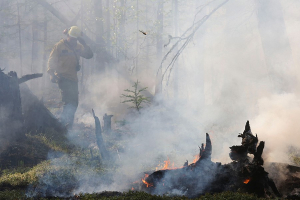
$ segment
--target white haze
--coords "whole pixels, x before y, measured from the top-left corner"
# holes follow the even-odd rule
[[[127,181],[138,177],[142,172],[156,168],[157,161],[169,159],[179,167],[188,159],[190,163],[199,152],[198,146],[205,141],[205,132],[209,133],[212,139],[213,151],[212,160],[218,162],[227,163],[231,161],[228,155],[230,146],[240,144],[240,139],[236,136],[243,131],[246,121],[249,120],[253,133],[257,133],[259,140],[265,141],[264,157],[266,161],[275,162],[288,162],[287,149],[290,145],[300,149],[300,126],[299,120],[300,112],[299,88],[300,40],[300,16],[299,12],[300,4],[297,0],[280,1],[286,30],[285,34],[289,42],[292,57],[284,58],[279,55],[286,55],[285,48],[278,55],[278,59],[289,64],[288,68],[281,70],[280,63],[274,68],[275,74],[281,72],[288,90],[284,91],[277,88],[283,82],[277,82],[277,78],[270,75],[270,70],[267,66],[257,17],[256,0],[231,0],[210,17],[196,33],[193,39],[180,56],[176,67],[178,71],[178,97],[174,92],[174,76],[176,69],[172,71],[171,78],[168,85],[163,80],[163,94],[154,98],[151,106],[145,106],[140,115],[129,114],[128,105],[121,104],[120,94],[133,85],[119,73],[129,73],[132,68],[132,61],[122,62],[106,68],[105,73],[92,75],[86,80],[85,95],[80,95],[80,106],[76,114],[76,121],[94,125],[93,115],[85,113],[93,108],[100,119],[105,113],[114,115],[113,122],[126,119],[135,137],[131,139],[117,161],[119,168],[112,185],[95,188],[91,188],[82,182],[77,192],[92,192],[106,190],[127,190]],[[153,94],[154,90],[154,79],[161,60],[156,59],[155,49],[151,49],[151,59],[148,64],[141,58],[139,76],[131,75],[129,79],[134,82],[138,77],[143,87],[149,87],[149,91]],[[187,1],[179,1],[183,11],[179,14],[179,34],[183,33],[186,29],[192,25],[196,11],[195,5],[203,5],[199,2],[193,3]],[[200,19],[223,1],[215,1],[196,18]],[[174,35],[170,26],[166,26],[164,34],[164,44],[168,43],[168,35]],[[133,44],[128,51],[134,58],[135,50]],[[172,43],[164,49],[164,55],[171,48]],[[170,59],[162,66],[164,70]],[[140,42],[145,39],[141,33]],[[146,29],[146,25],[142,24],[142,29]],[[96,176],[90,172],[89,176]],[[57,41],[62,37],[58,36]]]
[[[292,59],[283,57],[278,59],[290,64],[287,69],[274,68],[275,71],[284,72],[283,77],[288,90],[284,91],[277,88],[276,78],[271,76],[265,60],[261,37],[258,28],[257,13],[255,1],[229,1],[199,29],[194,38],[179,59],[179,97],[174,99],[173,82],[174,72],[168,86],[165,84],[162,97],[155,99],[152,105],[142,111],[141,115],[132,119],[128,118],[132,130],[136,135],[124,152],[120,156],[120,173],[116,177],[117,184],[110,189],[122,189],[127,180],[156,165],[157,160],[170,158],[171,162],[175,162],[175,166],[182,166],[186,159],[192,161],[198,152],[198,148],[205,139],[206,131],[211,135],[213,147],[212,159],[219,162],[226,163],[231,161],[228,155],[230,146],[240,144],[240,139],[236,136],[243,131],[245,123],[249,119],[253,134],[258,133],[258,139],[266,142],[264,153],[265,160],[271,162],[289,162],[288,147],[293,146],[300,149],[299,142],[300,136],[299,132],[300,124],[298,120],[300,114],[299,87],[298,82],[299,76],[297,67],[299,63],[300,49],[299,21],[300,15],[296,12],[300,5],[297,1],[281,2],[287,38],[289,42],[292,54]],[[95,95],[102,93],[100,88],[106,84],[102,78],[101,87],[90,88],[91,96],[87,99],[100,108],[108,109],[113,105],[104,102],[108,99],[118,99],[123,88],[119,86],[119,91],[110,88],[104,99],[99,98],[92,100]],[[125,85],[124,89],[131,87],[126,81],[119,79],[119,85]],[[152,80],[142,79],[141,83],[146,86]],[[191,19],[186,22],[191,25]],[[282,55],[286,53],[283,48]],[[113,120],[122,119],[117,117]],[[120,178],[122,173],[124,179]],[[281,53],[279,48],[279,57]]]
[[[296,67],[299,62],[299,40],[300,16],[295,12],[300,5],[297,1],[281,2],[285,19],[286,32],[293,55],[292,65],[285,71],[284,78],[293,87],[288,91],[278,91],[274,82],[275,78],[270,78],[269,71],[266,65],[256,14],[255,1],[229,1],[199,29],[194,38],[179,59],[179,99],[174,98],[173,83],[174,72],[168,86],[164,85],[163,96],[156,99],[151,106],[143,110],[139,117],[129,118],[131,129],[136,135],[124,152],[120,154],[120,168],[115,178],[115,184],[108,189],[115,190],[127,189],[126,184],[141,172],[154,168],[159,160],[168,158],[179,167],[188,159],[190,163],[199,151],[198,147],[205,141],[205,132],[209,133],[212,139],[213,151],[212,160],[225,163],[232,161],[228,157],[230,146],[241,144],[237,134],[243,132],[245,123],[249,119],[253,133],[257,133],[259,139],[266,142],[264,153],[265,160],[272,162],[289,162],[287,148],[291,146],[299,148],[299,133],[300,123],[298,122],[300,111],[298,84],[299,75]],[[106,83],[104,76],[99,83],[90,88],[91,94],[87,99],[101,111],[113,107],[110,100],[121,101],[119,97],[123,90],[129,88],[130,84],[119,78],[118,90],[110,86],[117,77],[112,77]],[[105,96],[101,99],[101,88],[108,88]],[[140,82],[146,86],[152,81],[144,78]],[[190,17],[187,21],[189,27],[192,21]],[[116,111],[112,109],[111,113],[116,115]],[[100,191],[107,188],[100,188],[95,191]],[[114,120],[123,119],[116,116]],[[213,4],[210,10],[217,5]],[[284,57],[280,60],[290,59]]]

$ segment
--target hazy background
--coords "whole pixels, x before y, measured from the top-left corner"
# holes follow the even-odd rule
[[[157,0],[128,1],[124,0],[107,1],[103,0],[67,0],[61,1],[47,0],[71,22],[78,15],[76,24],[93,40],[97,42],[118,61],[113,63],[106,63],[100,53],[95,52],[94,59],[81,61],[82,69],[78,74],[80,90],[80,104],[75,121],[93,125],[94,121],[90,112],[92,107],[100,118],[105,113],[114,115],[113,121],[126,120],[132,134],[124,152],[119,155],[120,172],[128,178],[156,165],[155,160],[168,158],[178,166],[182,166],[186,160],[192,161],[199,151],[198,146],[205,141],[205,132],[211,135],[213,147],[212,161],[229,162],[229,146],[241,144],[237,135],[243,131],[246,121],[250,120],[253,133],[257,133],[259,140],[266,141],[264,156],[266,161],[279,162],[289,162],[288,149],[291,145],[299,149],[300,129],[299,117],[300,113],[299,91],[300,35],[300,2],[296,0],[230,0],[209,17],[201,27],[196,30],[193,38],[181,54],[171,71],[167,67],[176,52],[176,47],[162,64],[162,72],[166,74],[163,79],[159,69],[162,59],[176,42],[176,38],[169,42],[170,37],[180,37],[195,22],[201,19],[224,1],[180,0],[167,1]],[[59,94],[57,86],[49,82],[49,77],[46,73],[46,62],[53,45],[64,37],[63,30],[68,27],[59,20],[36,1],[28,0],[1,0],[0,6],[0,45],[0,67],[7,72],[13,70],[20,74],[44,72],[43,78],[31,81],[28,85],[37,96],[44,99],[50,105],[55,107],[59,101]],[[152,98],[152,104],[145,107],[138,116],[126,108],[130,106],[122,104],[120,96],[125,89],[129,89],[137,79],[141,82],[141,87],[148,87],[148,96]],[[22,56],[22,69],[20,62],[20,51]],[[143,35],[139,30],[145,31],[148,35]],[[184,43],[183,39],[178,48]]]

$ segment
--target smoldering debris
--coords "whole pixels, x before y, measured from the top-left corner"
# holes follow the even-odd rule
[[[211,161],[212,146],[209,134],[206,134],[206,146],[202,145],[200,149],[199,158],[196,162],[182,167],[178,169],[169,169],[156,171],[142,180],[141,186],[142,190],[154,194],[162,195],[165,194],[177,195],[179,194],[184,195],[190,198],[198,197],[207,193],[214,193],[228,191],[242,191],[255,194],[260,197],[280,197],[281,195],[276,186],[273,180],[268,177],[268,173],[262,167],[264,163],[262,156],[265,142],[261,141],[257,146],[258,140],[257,135],[255,136],[252,134],[249,122],[247,122],[243,133],[238,136],[242,138],[242,145],[230,147],[231,151],[230,156],[233,161],[234,162],[223,165]],[[249,159],[248,154],[255,155],[252,160]]]

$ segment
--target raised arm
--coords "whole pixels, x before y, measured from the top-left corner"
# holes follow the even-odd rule
[[[89,59],[93,57],[93,53],[91,49],[85,42],[83,38],[79,37],[77,38],[79,42],[82,46],[80,54],[80,56],[84,58]]]

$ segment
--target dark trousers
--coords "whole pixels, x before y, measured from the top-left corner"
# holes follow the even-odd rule
[[[78,104],[78,82],[70,80],[64,78],[60,78],[59,82],[58,80],[58,85],[60,89],[61,93],[62,100],[63,104],[63,110],[61,114],[60,119],[63,124],[69,126],[67,127],[72,127],[76,110],[77,110]]]

